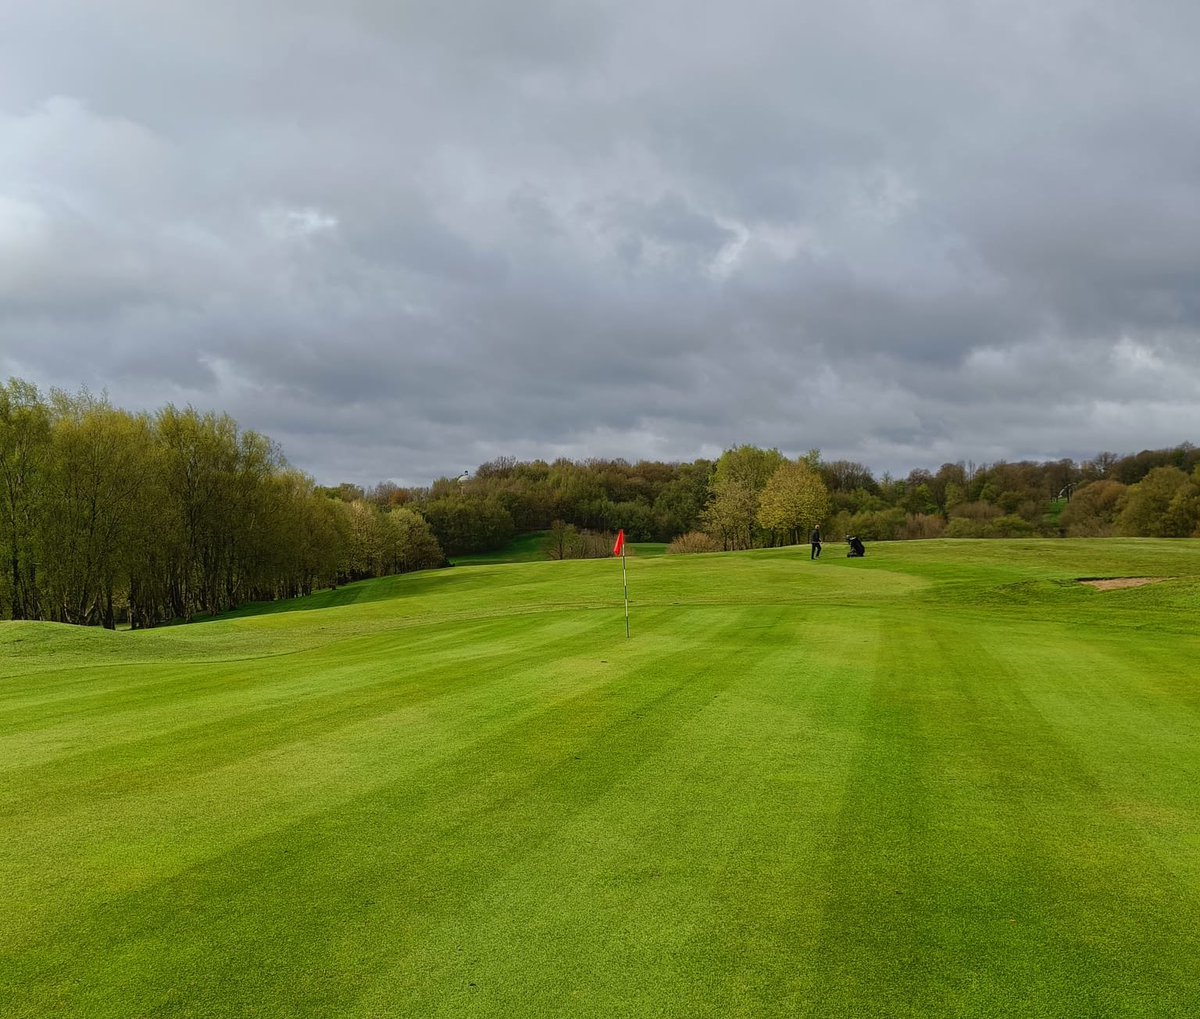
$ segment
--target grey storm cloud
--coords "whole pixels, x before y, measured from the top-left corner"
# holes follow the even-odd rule
[[[845,3],[496,2],[185,2],[46,0],[0,10],[0,370],[47,386],[105,388],[119,405],[152,408],[167,402],[219,409],[279,440],[292,461],[323,480],[427,482],[499,455],[691,458],[746,441],[858,459],[893,472],[954,459],[1081,456],[1194,440],[1200,375],[1200,67],[1194,57],[1200,8],[1189,2],[849,0]]]

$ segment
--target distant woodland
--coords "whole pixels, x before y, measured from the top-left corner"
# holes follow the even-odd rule
[[[141,628],[218,613],[248,601],[280,599],[355,580],[445,565],[448,557],[503,548],[519,533],[544,532],[548,559],[607,554],[609,534],[623,528],[630,542],[668,542],[672,552],[733,550],[802,542],[819,522],[828,542],[853,533],[868,541],[943,537],[1200,536],[1200,450],[1189,444],[1123,456],[1105,451],[1086,461],[951,463],[895,478],[847,460],[824,461],[817,450],[793,459],[774,449],[738,445],[715,460],[671,462],[492,460],[464,479],[441,478],[428,487],[404,488],[386,481],[366,490],[350,483],[323,487],[290,466],[274,442],[222,415],[168,406],[155,413],[129,413],[90,393],[40,392],[28,383],[12,379],[0,388],[0,609],[8,618]]]

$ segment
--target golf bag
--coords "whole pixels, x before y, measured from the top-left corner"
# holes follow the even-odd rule
[[[850,549],[846,557],[865,557],[865,548],[861,540],[856,536],[852,536],[847,538]]]

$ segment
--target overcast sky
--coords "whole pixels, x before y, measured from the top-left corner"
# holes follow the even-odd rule
[[[697,3],[693,0],[94,0],[0,0],[0,372],[48,386],[102,390],[128,409],[173,403],[220,410],[280,441],[290,460],[323,481],[426,483],[500,455],[689,459],[744,442],[852,458],[893,473],[959,459],[1082,457],[1200,440],[1200,5],[1191,0],[867,0]]]

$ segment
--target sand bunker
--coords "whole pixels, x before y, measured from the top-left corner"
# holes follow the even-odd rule
[[[1169,578],[1157,577],[1127,577],[1125,578],[1080,578],[1080,583],[1094,588],[1101,591],[1137,587],[1160,582]]]

